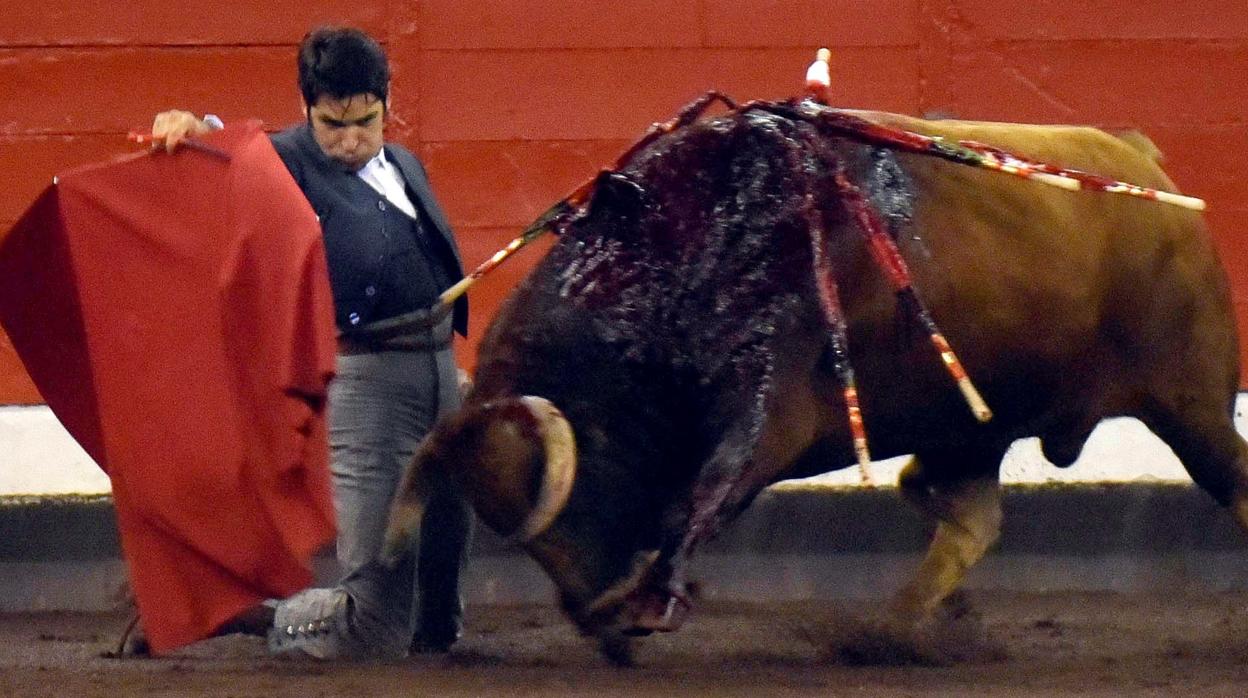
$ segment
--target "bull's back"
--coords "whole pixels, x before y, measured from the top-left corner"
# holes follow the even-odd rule
[[[928,120],[882,112],[858,111],[853,113],[873,122],[931,136],[938,136],[951,141],[975,141],[1042,161],[1128,181],[1150,187],[1174,191],[1174,185],[1157,163],[1158,152],[1148,139],[1137,132],[1131,132],[1122,138],[1089,126],[1026,124],[999,122],[953,120]]]
[[[1067,191],[1023,179],[907,153],[898,157],[915,190],[912,229],[902,233],[899,244],[936,319],[999,417],[993,427],[1003,440],[1068,427],[1078,431],[1106,416],[1128,412],[1159,385],[1188,379],[1219,393],[1232,390],[1238,355],[1225,278],[1199,215],[1176,207],[1121,195]],[[971,430],[969,416],[937,361],[917,361],[914,342],[893,329],[891,296],[878,273],[864,271],[861,283],[875,300],[847,303],[866,355],[863,396],[889,429],[915,423],[916,411],[931,410],[918,424],[928,424],[935,439],[952,422]],[[1151,156],[1134,144],[1093,128],[950,121],[926,121],[895,115],[863,113],[874,121],[948,139],[978,141],[1041,161],[1173,192],[1174,186]],[[1195,351],[1205,353],[1202,361],[1174,360]],[[908,452],[915,444],[899,443],[897,449]]]

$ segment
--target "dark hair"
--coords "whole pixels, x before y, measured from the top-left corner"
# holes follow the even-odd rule
[[[320,27],[309,32],[300,43],[298,54],[298,71],[299,87],[308,109],[324,94],[334,99],[342,99],[353,95],[371,93],[385,103],[388,96],[390,72],[386,54],[377,41],[359,29],[335,27]]]

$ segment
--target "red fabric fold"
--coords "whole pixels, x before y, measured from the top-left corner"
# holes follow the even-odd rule
[[[317,218],[257,123],[230,127],[205,139],[230,159],[195,150],[139,155],[66,173],[40,197],[0,246],[0,319],[37,386],[68,430],[110,475],[124,550],[141,615],[154,650],[162,653],[211,634],[224,621],[261,599],[291,594],[311,583],[311,555],[335,537],[323,409],[335,353],[332,301]]]

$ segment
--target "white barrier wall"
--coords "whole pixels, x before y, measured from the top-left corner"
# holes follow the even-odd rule
[[[46,406],[0,406],[0,495],[98,494],[110,491],[108,478],[65,431]],[[1008,453],[1002,469],[1002,481],[1011,483],[1139,481],[1189,481],[1188,477],[1170,450],[1138,421],[1124,418],[1108,420],[1097,428],[1087,443],[1079,460],[1070,468],[1057,468],[1043,459],[1037,439],[1020,440]],[[907,459],[895,458],[871,464],[872,475],[879,484],[892,484]],[[858,468],[853,467],[800,482],[852,486],[860,483]],[[1241,393],[1237,401],[1235,419],[1239,432],[1248,437],[1248,393]]]
[[[109,479],[79,445],[73,440],[46,406],[0,406],[0,495],[69,494],[95,494],[110,492]]]

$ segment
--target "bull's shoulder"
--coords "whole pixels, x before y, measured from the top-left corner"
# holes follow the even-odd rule
[[[1159,151],[1145,135],[1137,131],[1127,132],[1120,136],[1089,126],[1036,124],[959,120],[930,120],[885,112],[854,110],[853,114],[874,123],[950,140],[976,141],[1040,161],[1130,181],[1147,186],[1168,189],[1174,187],[1158,165]]]

